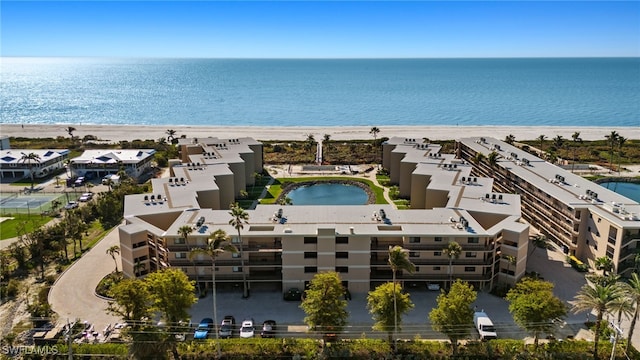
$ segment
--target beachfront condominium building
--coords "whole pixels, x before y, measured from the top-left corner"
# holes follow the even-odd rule
[[[627,277],[635,266],[634,259],[637,253],[640,239],[640,204],[634,201],[535,156],[517,147],[492,138],[473,137],[460,139],[457,143],[457,153],[459,158],[474,165],[473,174],[494,178],[493,186],[494,190],[507,193],[520,194],[522,201],[522,214],[524,219],[563,249],[566,254],[574,256],[593,267],[595,259],[605,256],[613,260],[615,272]]]
[[[155,150],[151,149],[120,149],[116,150],[112,149],[102,150],[94,149],[96,150],[87,150],[81,155],[70,160],[69,165],[72,177],[84,176],[90,179],[96,179],[111,174],[116,174],[122,171],[129,177],[141,181],[145,180],[151,175],[152,165],[154,158]]]
[[[458,278],[468,281],[479,289],[489,289],[503,283],[512,284],[525,273],[529,226],[520,220],[520,199],[519,195],[491,192],[492,179],[471,176],[472,167],[467,163],[459,161],[451,154],[439,154],[439,147],[426,144],[402,143],[393,139],[384,146],[393,146],[406,156],[396,158],[399,162],[419,160],[410,182],[412,209],[398,210],[392,205],[379,205],[301,206],[259,205],[247,210],[249,221],[237,237],[237,230],[230,224],[229,203],[255,179],[251,174],[262,170],[262,145],[253,139],[207,139],[181,139],[181,161],[172,164],[170,177],[152,180],[153,193],[130,195],[125,198],[125,223],[119,230],[124,274],[131,277],[169,267],[179,267],[202,287],[210,286],[212,279],[211,259],[204,255],[190,256],[190,250],[205,245],[210,234],[218,229],[223,229],[243,252],[222,254],[215,260],[216,286],[240,287],[244,274],[251,287],[261,285],[276,289],[303,288],[318,272],[333,271],[339,272],[346,287],[353,293],[365,293],[375,286],[393,279],[387,256],[390,246],[398,245],[407,249],[409,258],[417,267],[414,273],[401,272],[397,277],[408,286],[447,286],[449,280]],[[463,251],[450,259],[444,249],[455,240]],[[403,164],[397,163],[390,167],[394,170]]]
[[[41,178],[64,169],[65,165],[65,161],[69,155],[69,150],[65,149],[9,149],[0,150],[0,178],[18,179],[25,178],[30,178],[32,171],[35,178]],[[25,158],[30,154],[35,154],[37,158]]]

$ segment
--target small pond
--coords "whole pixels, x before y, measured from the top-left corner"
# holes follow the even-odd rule
[[[368,203],[369,196],[365,190],[357,186],[341,183],[319,183],[315,184],[297,187],[286,194],[292,201],[294,205],[363,205]]]

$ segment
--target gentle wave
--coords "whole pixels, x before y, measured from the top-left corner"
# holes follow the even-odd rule
[[[511,126],[640,126],[640,58],[528,59],[403,59],[325,60],[168,59],[38,58],[1,58],[0,74],[3,80],[0,89],[1,114],[0,123],[10,124],[183,125],[301,126],[486,125]]]

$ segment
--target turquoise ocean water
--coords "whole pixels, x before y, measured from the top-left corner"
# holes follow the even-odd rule
[[[158,125],[341,126],[443,125],[632,126],[640,126],[640,58],[522,59],[401,59],[341,60],[158,59],[57,58],[0,58],[0,124],[135,124]]]

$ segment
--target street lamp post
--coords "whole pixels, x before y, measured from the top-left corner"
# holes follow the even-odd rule
[[[615,358],[615,351],[618,338],[618,337],[623,335],[623,332],[621,328],[612,321],[611,320],[610,324],[614,329],[616,334],[612,336],[612,350],[610,358],[610,360],[614,360]]]

